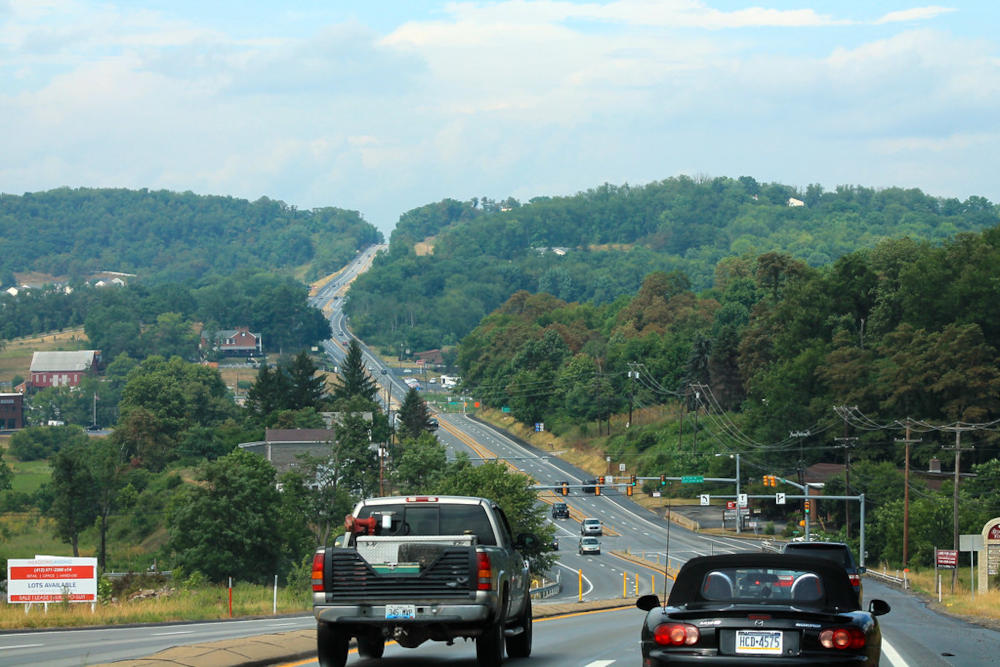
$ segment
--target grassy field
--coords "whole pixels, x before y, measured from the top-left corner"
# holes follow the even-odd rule
[[[4,347],[0,352],[0,380],[8,381],[17,374],[26,379],[29,377],[31,360],[33,352],[38,351],[76,350],[87,349],[89,342],[82,327],[41,335],[14,339],[7,341]]]

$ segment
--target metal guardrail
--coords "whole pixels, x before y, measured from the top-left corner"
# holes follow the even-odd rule
[[[902,577],[898,576],[899,571],[897,569],[897,575],[890,574],[885,570],[880,571],[868,568],[864,574],[880,582],[901,587],[904,591],[908,589],[908,581],[905,570]]]

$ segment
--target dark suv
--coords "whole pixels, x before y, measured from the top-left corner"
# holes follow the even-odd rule
[[[821,557],[836,562],[845,568],[860,603],[862,596],[862,588],[861,575],[866,569],[857,565],[850,547],[846,543],[826,542],[817,542],[803,541],[801,542],[790,542],[785,545],[783,552],[798,555]]]
[[[552,504],[551,513],[552,519],[569,519],[570,515],[568,507],[566,503],[556,502]]]

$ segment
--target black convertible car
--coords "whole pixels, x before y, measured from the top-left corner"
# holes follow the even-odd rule
[[[889,605],[881,600],[870,600],[867,611],[862,610],[844,567],[824,559],[770,553],[739,553],[692,558],[679,570],[665,607],[654,594],[640,597],[636,605],[647,613],[641,634],[641,649],[644,667],[681,664],[728,665],[878,665],[881,651],[881,634],[876,617],[889,612]]]

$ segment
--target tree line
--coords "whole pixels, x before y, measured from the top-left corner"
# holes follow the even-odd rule
[[[997,206],[981,197],[937,198],[915,189],[842,186],[828,192],[816,184],[802,190],[775,183],[760,183],[751,177],[702,179],[678,177],[643,185],[606,185],[566,197],[537,197],[523,204],[511,198],[502,202],[445,200],[403,213],[391,238],[390,249],[355,283],[345,307],[356,333],[370,343],[389,349],[425,349],[455,344],[518,290],[549,293],[564,301],[607,304],[636,293],[647,275],[654,272],[683,273],[697,292],[712,288],[717,264],[735,256],[750,260],[766,252],[777,252],[817,269],[861,248],[872,248],[882,240],[903,237],[939,244],[961,232],[976,232],[997,224]],[[416,253],[415,244],[424,240],[430,249]],[[797,199],[803,206],[789,206],[789,199]]]
[[[237,198],[139,189],[62,188],[20,195],[0,194],[0,235],[6,250],[0,258],[0,286],[15,285],[14,272],[41,272],[76,283],[87,280],[94,272],[111,270],[136,274],[151,283],[183,283],[212,275],[231,275],[239,271],[290,270],[309,264],[307,281],[331,273],[349,262],[358,248],[381,242],[383,235],[357,212],[331,207],[304,210],[264,197],[252,202]]]

